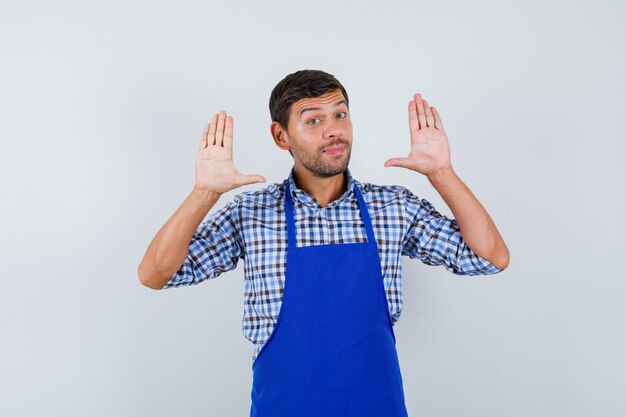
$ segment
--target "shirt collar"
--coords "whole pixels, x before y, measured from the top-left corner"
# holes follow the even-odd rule
[[[310,205],[317,207],[317,203],[314,198],[303,190],[299,189],[296,184],[294,180],[294,168],[292,168],[289,175],[288,180],[289,185],[292,197],[300,201],[305,204]],[[340,202],[354,194],[354,181],[350,172],[347,168],[345,172],[347,179],[347,189],[339,198],[332,202],[326,207],[332,206]]]

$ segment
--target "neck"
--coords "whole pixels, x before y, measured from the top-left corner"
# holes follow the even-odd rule
[[[319,177],[297,166],[294,169],[294,181],[299,188],[306,192],[314,198],[320,207],[324,207],[340,197],[347,190],[347,177],[344,172],[331,177]]]

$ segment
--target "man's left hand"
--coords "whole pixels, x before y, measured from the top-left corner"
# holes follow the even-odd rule
[[[403,158],[391,158],[384,163],[386,167],[392,166],[403,167],[430,176],[443,171],[451,169],[449,143],[439,114],[434,106],[429,106],[426,100],[425,101],[418,92],[409,103],[409,122],[411,142],[411,150],[408,156]]]

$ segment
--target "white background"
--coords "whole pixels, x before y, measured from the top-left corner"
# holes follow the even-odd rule
[[[401,168],[383,168],[384,160],[408,154],[409,141],[406,105],[416,91],[440,110],[451,145],[453,167],[489,211],[511,251],[510,268],[495,276],[461,277],[405,258],[404,263],[404,311],[396,329],[409,415],[436,417],[616,416],[625,412],[626,369],[624,250],[626,246],[624,179],[626,100],[626,7],[622,1],[476,1],[338,2],[145,1],[59,2],[0,0],[0,187],[1,193],[0,416],[247,416],[250,404],[252,345],[242,336],[243,266],[201,285],[158,292],[139,285],[136,270],[149,241],[193,188],[195,154],[203,124],[222,107],[235,117],[235,163],[242,172],[263,174],[271,182],[283,181],[292,165],[291,156],[274,145],[269,133],[268,99],[272,87],[287,74],[303,68],[322,69],[336,75],[348,90],[355,133],[350,171],[360,181],[404,185],[449,216],[450,210],[422,175]],[[217,203],[219,208],[240,191],[261,188],[258,184],[228,193]]]

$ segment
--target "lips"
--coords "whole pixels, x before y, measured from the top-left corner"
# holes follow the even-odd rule
[[[341,145],[337,146],[331,146],[327,148],[324,149],[323,152],[332,155],[342,153],[346,148],[345,146]]]

